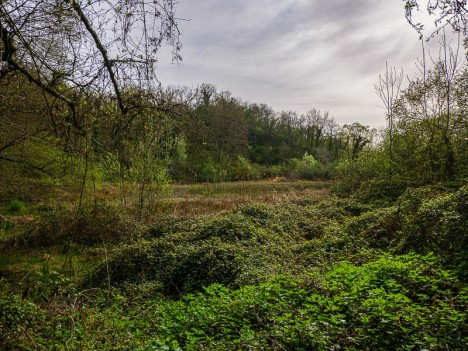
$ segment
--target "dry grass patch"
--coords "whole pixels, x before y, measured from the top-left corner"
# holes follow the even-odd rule
[[[322,198],[328,195],[332,183],[328,181],[305,181],[287,182],[271,180],[263,181],[232,182],[228,183],[206,183],[185,185],[177,184],[173,186],[172,196],[161,200],[156,208],[155,216],[161,215],[179,217],[183,217],[210,214],[215,214],[234,209],[242,205],[260,203],[272,204],[305,197],[313,197]]]

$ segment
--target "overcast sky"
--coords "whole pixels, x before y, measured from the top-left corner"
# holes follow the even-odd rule
[[[414,76],[416,59],[421,55],[421,45],[416,32],[406,23],[403,0],[179,0],[177,7],[177,16],[188,20],[180,22],[183,62],[171,65],[168,57],[160,57],[158,76],[163,85],[183,85],[193,87],[204,82],[214,84],[219,91],[228,90],[236,97],[249,102],[266,103],[278,111],[291,109],[303,114],[312,108],[329,111],[340,124],[358,122],[375,127],[385,125],[385,112],[374,90],[379,74],[385,70],[385,60],[392,66],[403,67],[406,75]]]

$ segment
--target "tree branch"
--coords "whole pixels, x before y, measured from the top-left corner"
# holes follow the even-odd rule
[[[106,49],[100,41],[99,37],[86,16],[79,5],[76,0],[73,0],[71,4],[73,8],[78,15],[83,24],[87,30],[91,35],[97,47],[101,54],[104,61],[104,65],[108,71],[117,99],[119,107],[122,113],[125,114],[125,109],[119,87],[115,74],[112,68],[112,61],[110,60]]]

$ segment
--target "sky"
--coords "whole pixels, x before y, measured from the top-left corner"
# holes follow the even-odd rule
[[[184,86],[195,87],[203,82],[215,85],[218,91],[229,90],[233,96],[252,103],[265,103],[277,111],[292,110],[302,114],[313,108],[328,111],[341,124],[357,122],[374,127],[385,126],[385,111],[382,103],[376,95],[374,86],[385,69],[385,64],[403,69],[405,76],[414,77],[416,70],[415,61],[422,56],[420,37],[407,22],[404,13],[404,4],[401,0],[179,0],[176,11],[181,32],[183,62],[171,63],[169,55],[160,57],[158,68],[158,78],[164,86]]]

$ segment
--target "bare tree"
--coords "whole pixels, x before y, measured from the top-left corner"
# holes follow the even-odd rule
[[[379,84],[375,86],[376,93],[382,101],[386,110],[386,116],[388,125],[389,141],[389,174],[391,180],[393,173],[392,165],[393,163],[393,152],[392,148],[393,144],[394,120],[394,105],[399,95],[403,78],[403,68],[398,73],[395,67],[389,68],[388,66],[388,62],[386,62],[386,70],[384,75],[379,75]]]

